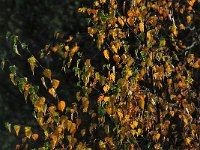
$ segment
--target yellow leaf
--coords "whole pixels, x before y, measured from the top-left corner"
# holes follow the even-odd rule
[[[53,79],[52,82],[53,87],[56,89],[57,89],[60,83],[60,81],[55,79]]]
[[[63,112],[65,108],[65,101],[59,101],[58,104],[58,110],[62,111]]]
[[[32,134],[32,138],[33,140],[37,140],[39,136],[39,135],[35,133],[36,134]]]
[[[186,19],[187,19],[187,23],[190,24],[191,24],[192,19],[191,15],[188,15]]]
[[[81,132],[82,137],[85,135],[86,131],[86,129],[82,129]]]
[[[65,41],[68,42],[69,42],[73,40],[73,37],[72,36],[68,36],[70,37]]]
[[[141,32],[144,32],[144,23],[142,22],[139,23],[139,28]]]
[[[28,61],[30,65],[31,69],[31,70],[34,76],[34,69],[37,65],[36,64],[36,60],[34,56],[33,56],[29,58],[28,57]]]
[[[158,140],[159,140],[160,136],[160,134],[158,133],[154,135],[155,139]]]
[[[19,132],[21,127],[18,125],[14,125],[14,129],[17,136],[18,136]]]
[[[32,134],[31,127],[25,127],[25,133],[26,137],[30,139],[30,138]]]
[[[120,120],[123,118],[123,113],[121,109],[118,109],[117,112],[118,116]]]
[[[113,52],[117,53],[118,51],[114,44],[111,46],[111,47],[113,51]]]
[[[110,99],[110,97],[106,96],[104,98],[105,103],[106,101],[107,103]]]
[[[119,24],[123,27],[124,26],[124,22],[122,18],[120,17],[118,17],[118,20]]]
[[[105,85],[103,88],[104,92],[106,93],[110,90],[110,86],[109,85]]]
[[[145,97],[144,96],[140,96],[139,105],[144,111],[145,101]]]
[[[70,56],[73,56],[79,49],[80,48],[76,45],[71,49],[70,54]]]
[[[43,75],[48,78],[51,79],[51,76],[52,74],[50,69],[46,69],[43,71]]]
[[[67,45],[64,47],[67,52],[69,51],[69,46]]]
[[[136,121],[132,121],[134,122],[130,125],[132,129],[136,128],[138,126],[138,122]]]
[[[49,137],[51,138],[51,143],[50,144],[52,149],[54,149],[57,143],[57,136],[53,134]]]
[[[97,29],[90,27],[88,27],[88,32],[92,38],[95,33],[96,35]]]
[[[185,142],[189,145],[191,141],[191,138],[187,137],[185,140]]]
[[[82,97],[82,100],[83,112],[87,112],[89,105],[89,101],[87,97]]]
[[[115,81],[115,74],[113,73],[110,74],[110,79],[113,81]]]
[[[108,60],[109,60],[109,51],[108,50],[104,50],[103,55],[104,53],[104,57]]]
[[[55,98],[56,98],[56,93],[54,88],[51,88],[47,91]]]

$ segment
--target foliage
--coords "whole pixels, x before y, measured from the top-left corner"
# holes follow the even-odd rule
[[[16,134],[22,136],[22,143],[16,144],[16,148],[27,147],[26,141],[42,140],[40,149],[92,149],[96,148],[103,149],[168,149],[172,148],[189,149],[197,149],[199,145],[199,100],[200,100],[198,75],[200,66],[200,61],[198,47],[200,42],[198,33],[200,27],[195,23],[198,19],[199,7],[200,1],[192,0],[185,1],[135,0],[118,1],[114,0],[96,0],[91,7],[83,7],[78,9],[79,12],[84,14],[89,17],[88,26],[88,33],[97,47],[93,49],[98,57],[95,61],[92,56],[89,59],[85,52],[73,36],[58,36],[58,38],[64,38],[64,42],[61,42],[56,45],[47,47],[42,50],[38,59],[19,39],[12,35],[8,35],[8,38],[12,40],[14,49],[19,47],[23,53],[15,50],[17,57],[28,54],[27,62],[32,73],[25,77],[15,65],[10,66],[10,78],[13,84],[19,88],[25,99],[30,101],[34,107],[34,116],[42,132],[36,132],[31,127],[16,125],[14,127]],[[72,78],[72,69],[77,82],[70,97],[65,96],[61,91],[67,86],[56,74],[55,68],[46,67],[42,60],[51,58],[55,57],[59,59],[54,63],[62,63],[60,70],[67,79]],[[41,83],[37,83],[39,86],[34,85],[33,77],[41,77]],[[11,130],[11,125],[7,123],[8,129]],[[100,63],[96,63],[99,58]]]

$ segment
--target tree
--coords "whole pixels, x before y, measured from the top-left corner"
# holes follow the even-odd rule
[[[91,7],[85,7],[79,8],[79,12],[84,13],[89,17],[88,26],[88,33],[92,39],[90,42],[96,44],[96,48],[92,49],[96,54],[93,56],[89,55],[86,50],[82,48],[76,40],[76,37],[58,34],[57,37],[65,40],[56,45],[47,47],[42,50],[40,54],[40,58],[36,58],[26,45],[11,34],[7,36],[13,41],[14,47],[20,47],[23,51],[17,55],[24,55],[28,53],[27,65],[28,63],[32,72],[25,77],[18,71],[16,66],[10,66],[10,77],[13,84],[17,86],[26,99],[29,98],[34,107],[34,114],[39,126],[43,130],[36,133],[28,126],[24,126],[24,137],[21,144],[16,147],[23,147],[26,140],[30,139],[37,140],[39,136],[43,148],[74,149],[92,149],[96,148],[105,149],[168,149],[172,148],[189,149],[187,148],[195,149],[199,147],[199,99],[200,101],[198,74],[200,66],[200,61],[199,54],[197,50],[200,42],[199,33],[199,25],[195,23],[198,19],[199,9],[199,1],[192,0],[184,1],[138,0],[134,1],[130,0],[123,1],[109,0],[96,0]],[[49,68],[55,64],[51,64],[47,69],[42,61],[42,59],[58,58],[56,62],[62,64],[56,68]],[[40,86],[34,86],[33,76],[41,79],[41,83],[36,83]],[[22,126],[13,126],[17,135]],[[72,81],[72,85],[65,84],[65,79]],[[74,89],[69,93],[64,93],[69,87]],[[59,69],[62,73],[60,74],[56,73]]]

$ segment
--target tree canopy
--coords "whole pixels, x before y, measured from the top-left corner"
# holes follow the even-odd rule
[[[15,149],[25,148],[50,149],[130,149],[198,149],[199,145],[199,110],[200,92],[199,80],[200,58],[199,47],[200,43],[199,26],[200,0],[192,0],[175,1],[167,0],[127,0],[123,1],[117,0],[96,0],[90,4],[86,3],[76,10],[87,22],[87,27],[82,29],[79,33],[69,33],[57,32],[53,37],[57,40],[53,43],[48,43],[40,51],[36,52],[21,38],[9,32],[6,37],[13,52],[16,61],[7,65],[10,71],[9,77],[12,83],[17,87],[27,103],[31,104],[33,108],[33,116],[36,121],[34,125],[6,123],[8,130],[13,131],[21,139]],[[29,71],[24,72],[28,67]]]

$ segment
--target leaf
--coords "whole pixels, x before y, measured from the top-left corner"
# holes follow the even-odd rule
[[[56,89],[57,89],[60,83],[60,81],[55,79],[52,80],[52,84],[55,90]]]
[[[158,134],[157,132],[154,136],[154,140],[159,140],[160,136],[159,132]]]
[[[113,73],[111,73],[109,78],[113,81],[115,81],[115,74]]]
[[[145,23],[141,22],[139,24],[139,30],[142,32],[144,32],[144,24]]]
[[[127,23],[131,26],[135,25],[134,24],[134,20],[133,17],[129,17],[127,20]]]
[[[58,138],[57,137],[55,134],[53,134],[50,136],[51,140],[50,144],[52,149],[54,149],[57,143]]]
[[[51,88],[47,91],[55,98],[56,98],[56,93],[54,88]]]
[[[118,116],[120,120],[123,118],[123,113],[121,109],[118,109],[117,112]]]
[[[63,112],[65,108],[66,104],[65,105],[65,101],[59,101],[58,104],[58,110],[62,111]]]
[[[17,125],[14,125],[14,129],[17,136],[18,136],[21,126]]]
[[[35,133],[36,134],[32,134],[32,139],[35,141],[38,139],[39,135]]]
[[[31,127],[27,127],[26,125],[25,129],[25,133],[26,137],[30,139],[30,138],[32,134]]]
[[[47,78],[51,79],[51,76],[52,74],[50,69],[46,69],[43,71],[43,75]]]
[[[104,56],[108,61],[109,59],[109,51],[108,50],[104,50],[103,52]]]
[[[105,85],[103,88],[104,92],[106,93],[110,90],[110,86],[109,85]]]
[[[8,122],[6,122],[5,125],[6,129],[10,132],[11,132],[11,124]]]
[[[34,69],[37,65],[36,64],[36,60],[34,56],[30,56],[32,57],[28,58],[28,61],[30,65],[31,69],[31,70],[34,76]]]
[[[144,96],[140,96],[139,104],[140,108],[144,110],[145,102],[145,97]]]
[[[121,59],[119,55],[115,54],[113,57],[114,61],[117,63],[119,63]]]
[[[192,19],[191,15],[189,15],[185,18],[187,19],[187,23],[190,24],[191,24],[192,20]]]
[[[110,97],[106,96],[105,96],[103,100],[106,102],[110,101]]]
[[[191,138],[189,137],[188,136],[185,140],[185,141],[188,146],[191,142]]]
[[[120,24],[123,28],[124,24],[124,21],[121,17],[120,15],[118,18],[119,25]]]
[[[83,137],[86,133],[86,129],[82,129],[81,132],[81,136]]]
[[[136,128],[138,126],[138,122],[137,121],[133,121],[130,125],[132,129]]]

